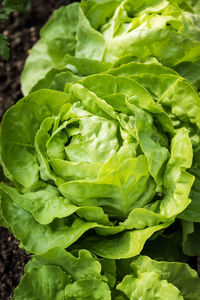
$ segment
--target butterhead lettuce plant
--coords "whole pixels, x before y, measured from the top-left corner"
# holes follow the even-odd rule
[[[128,63],[103,74],[88,76],[80,81],[66,84],[65,92],[49,90],[40,90],[22,99],[4,115],[1,131],[1,160],[5,173],[10,180],[10,185],[1,184],[1,208],[3,225],[11,229],[27,251],[40,254],[55,246],[63,248],[76,246],[86,248],[101,256],[109,258],[127,258],[139,254],[146,240],[154,233],[170,225],[174,220],[191,203],[189,196],[194,177],[186,171],[192,166],[193,152],[193,133],[190,127],[199,127],[199,100],[198,95],[189,84],[176,74],[166,74],[169,70],[155,64],[155,72],[159,73],[161,86],[157,85],[154,95],[152,89],[147,90],[146,75],[141,70],[151,68],[150,64],[139,64],[138,74],[134,75],[131,69],[135,63]],[[188,110],[189,104],[182,96],[184,91],[197,108]]]
[[[190,5],[192,1],[168,0],[151,0],[147,1],[143,0],[138,1],[134,0],[89,0],[62,7],[54,13],[50,19],[41,31],[41,38],[32,49],[30,55],[27,60],[25,66],[21,79],[22,85],[22,90],[25,96],[31,91],[38,82],[50,72],[49,76],[56,71],[65,72],[64,68],[71,68],[71,63],[74,57],[85,60],[91,59],[95,62],[91,68],[84,68],[84,70],[72,69],[78,75],[87,75],[97,73],[109,64],[113,63],[121,57],[129,55],[133,56],[140,61],[146,60],[149,57],[154,57],[161,63],[166,66],[174,69],[200,89],[200,75],[199,71],[200,59],[200,19],[198,11],[198,1]],[[99,61],[103,62],[105,66],[97,67],[95,64]]]

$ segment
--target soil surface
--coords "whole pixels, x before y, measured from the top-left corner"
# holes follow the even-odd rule
[[[8,36],[10,44],[10,60],[7,62],[0,58],[0,120],[2,119],[3,115],[7,109],[18,101],[22,96],[20,89],[20,75],[22,71],[24,63],[28,55],[28,52],[39,38],[39,32],[41,28],[47,21],[49,17],[55,9],[63,5],[65,5],[75,1],[59,0],[51,0],[47,1],[43,0],[32,0],[32,4],[22,13],[14,13],[10,15],[9,20],[3,23],[0,23],[0,32]],[[7,300],[12,298],[14,289],[18,284],[23,273],[24,266],[27,262],[29,258],[22,249],[18,248],[19,242],[5,229],[0,227],[0,300]]]
[[[13,235],[3,228],[1,228],[0,233],[0,299],[5,300],[10,299],[13,293],[14,288],[17,286],[23,273],[23,269],[29,258],[24,252],[23,250],[18,247],[19,243],[13,236]]]

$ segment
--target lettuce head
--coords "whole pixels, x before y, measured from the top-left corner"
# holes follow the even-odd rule
[[[37,91],[22,99],[5,114],[1,130],[1,164],[10,183],[0,185],[1,197],[1,224],[12,231],[27,251],[38,254],[42,253],[56,246],[63,248],[86,248],[103,257],[110,258],[125,258],[132,257],[140,253],[146,240],[156,232],[168,227],[179,214],[187,208],[191,201],[189,196],[194,177],[186,171],[192,166],[193,156],[197,157],[194,150],[198,148],[198,130],[200,126],[199,113],[200,107],[198,95],[188,82],[171,70],[156,64],[145,64],[133,62],[122,64],[119,60],[115,67],[106,72],[86,77],[77,81],[67,82],[65,92],[43,89]],[[150,84],[157,78],[156,85]]]

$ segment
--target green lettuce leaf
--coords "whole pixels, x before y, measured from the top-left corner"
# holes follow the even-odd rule
[[[200,291],[200,281],[196,272],[190,268],[187,264],[175,262],[155,261],[146,256],[140,256],[131,263],[132,274],[125,276],[122,282],[117,285],[117,289],[121,291],[130,299],[165,299],[169,297],[171,299],[180,299],[195,300],[199,299]]]
[[[98,300],[103,299],[107,300],[111,299],[111,292],[107,282],[107,277],[101,274],[102,268],[100,262],[87,251],[82,249],[78,254],[78,258],[69,253],[59,248],[54,248],[40,256],[34,256],[25,267],[25,273],[19,285],[15,290],[14,296],[13,300],[28,299],[38,300],[42,298],[50,300],[75,299],[89,299],[87,298]]]
[[[64,55],[68,53],[73,55],[75,50],[76,42],[75,37],[78,17],[79,5],[77,2],[72,4],[58,9],[43,28],[41,31],[41,40],[35,45],[31,51],[31,54],[28,58],[26,62],[24,71],[21,78],[22,84],[22,92],[26,95],[37,82],[45,76],[48,71],[53,68],[62,68],[65,66]],[[41,65],[38,69],[38,62]]]

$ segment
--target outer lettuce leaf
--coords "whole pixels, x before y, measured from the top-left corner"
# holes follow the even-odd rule
[[[49,300],[60,299],[88,299],[88,297],[98,300],[103,299],[107,300],[111,299],[111,292],[106,282],[107,278],[101,275],[101,264],[90,253],[85,250],[81,250],[76,257],[59,248],[55,248],[42,255],[33,257],[25,267],[25,273],[18,287],[16,288],[13,300],[28,299],[39,300],[41,297]]]
[[[77,210],[77,207],[73,205],[66,199],[64,199],[57,188],[51,185],[46,186],[31,192],[25,194],[21,194],[15,189],[5,184],[1,184],[0,189],[4,192],[11,197],[12,200],[26,210],[32,213],[36,221],[41,224],[48,224],[52,222],[56,218],[60,218],[65,217],[72,214]]]
[[[148,297],[148,299],[165,299],[168,297],[171,299],[199,299],[200,291],[200,281],[196,272],[193,270],[186,264],[174,262],[165,262],[163,261],[159,262],[151,259],[146,256],[141,256],[130,264],[133,271],[133,275],[126,275],[123,280],[119,285],[118,283],[117,289],[121,290],[130,299],[144,299]]]
[[[72,218],[64,219],[57,219],[49,224],[43,225],[37,222],[30,213],[22,208],[11,200],[10,196],[1,190],[1,225],[8,228],[20,242],[20,246],[24,248],[27,251],[33,253],[40,254],[52,248],[57,246],[63,248],[63,249],[69,246],[73,243],[84,233],[89,229],[95,227],[96,223],[86,222],[81,219],[74,216]]]
[[[179,290],[174,286],[169,283],[165,280],[160,280],[159,276],[156,273],[152,272],[148,272],[150,273],[145,273],[141,274],[139,279],[137,279],[130,275],[127,275],[121,284],[122,285],[118,285],[118,288],[125,293],[129,300],[130,299],[143,299],[147,298],[150,300],[157,299],[161,300],[161,299],[165,300],[168,296],[171,299],[178,300],[182,300],[184,299],[181,294]]]
[[[103,257],[114,258],[131,257],[140,253],[145,242],[153,233],[169,225],[169,223],[165,223],[160,225],[154,226],[151,225],[148,229],[132,230],[133,231],[119,234],[115,233],[132,228],[137,227],[136,219],[130,220],[128,224],[124,223],[119,228],[104,226],[95,222],[88,222],[92,215],[93,220],[102,221],[97,210],[86,208],[80,208],[80,216],[88,219],[87,222],[74,215],[67,219],[57,219],[49,224],[44,225],[37,222],[32,215],[12,201],[10,196],[1,189],[1,225],[9,228],[20,241],[22,246],[29,252],[40,254],[54,247],[58,246],[64,249],[68,247],[72,244],[85,232],[89,229],[96,228],[101,228],[103,232],[111,231],[108,233],[113,235],[112,240],[108,239],[105,239],[97,234],[93,238],[97,243],[92,250],[97,253],[101,252]],[[90,242],[87,238],[84,243],[86,248],[91,248]],[[116,242],[117,244],[122,240],[121,246],[116,249]],[[139,226],[143,229],[143,224]],[[66,209],[70,209],[66,205]],[[158,217],[154,217],[159,221]],[[134,243],[136,239],[138,243]],[[98,242],[101,247],[98,247]],[[148,211],[147,213],[147,220],[148,218]],[[137,216],[140,218],[141,214]]]
[[[33,185],[38,182],[38,174],[39,172],[37,158],[34,148],[34,137],[42,121],[42,119],[58,113],[62,104],[66,103],[68,100],[68,95],[50,90],[43,90],[31,95],[17,103],[15,110],[11,109],[4,117],[4,121],[2,121],[1,132],[1,141],[2,145],[1,152],[2,162],[6,165],[6,169],[12,174],[12,178],[26,187]],[[16,123],[14,131],[12,127],[11,123]],[[20,114],[20,122],[17,121]],[[41,110],[37,110],[39,106]],[[42,100],[42,107],[41,104],[41,98]]]
[[[33,48],[29,57],[26,62],[25,68],[21,78],[22,84],[22,92],[26,95],[37,82],[44,77],[49,70],[53,68],[62,68],[65,66],[64,55],[68,53],[73,55],[75,50],[76,42],[75,36],[78,18],[79,3],[74,3],[64,7],[62,7],[54,13],[54,14],[43,28],[41,32],[41,39]],[[40,66],[38,69],[38,64]]]
[[[132,230],[112,237],[112,239],[109,237],[103,237],[99,238],[95,236],[90,238],[89,236],[86,240],[80,243],[80,247],[85,247],[96,254],[105,257],[112,259],[129,258],[137,255],[141,252],[145,242],[154,233],[170,225],[166,223],[161,225],[153,226],[140,230],[138,229],[136,230]],[[115,250],[115,255],[114,253]]]
[[[12,298],[16,300],[29,299],[36,299],[38,300],[42,298],[47,299],[52,299],[61,300],[65,299],[65,287],[71,280],[70,276],[66,274],[61,270],[63,269],[53,266],[43,266],[40,268],[33,268],[29,270],[23,278],[19,286],[16,288],[14,298]]]
[[[96,61],[95,59],[91,60],[86,58],[78,58],[74,57],[76,43],[77,43],[76,37],[77,31],[77,27],[80,21],[78,21],[78,16],[81,12],[79,9],[79,3],[75,3],[62,7],[55,12],[47,23],[42,29],[40,33],[41,39],[33,48],[30,55],[27,60],[21,78],[23,95],[27,95],[31,91],[35,91],[42,88],[52,88],[58,90],[63,90],[63,81],[71,81],[77,77],[69,76],[68,70],[72,70],[76,75],[88,75],[101,72],[107,69],[112,64]],[[68,72],[67,73],[60,75],[64,72]]]
[[[77,27],[77,43],[75,52],[75,56],[81,58],[88,58],[96,60],[102,60],[103,58],[104,51],[105,47],[105,42],[104,38],[101,33],[92,28],[89,22],[85,16],[82,10],[83,9],[79,9],[79,15]],[[87,48],[87,54],[86,52],[85,45]],[[106,61],[110,62],[109,60]]]

